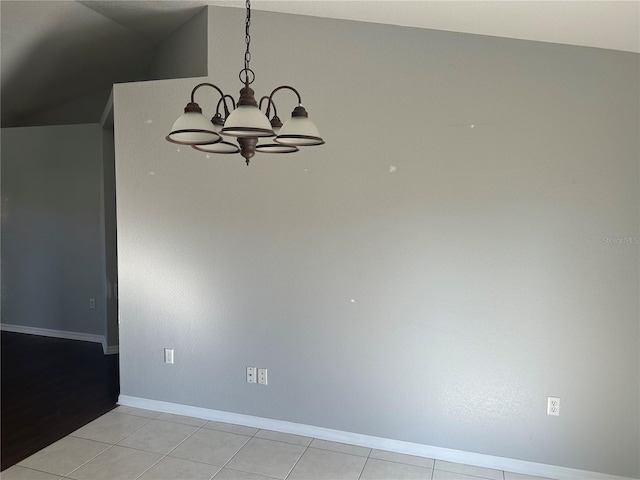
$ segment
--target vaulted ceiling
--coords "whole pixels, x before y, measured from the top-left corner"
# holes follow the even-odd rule
[[[223,1],[129,1],[107,0],[79,1],[23,1],[1,0],[0,5],[1,27],[1,60],[2,126],[33,124],[39,113],[84,98],[101,104],[113,83],[145,79],[155,49],[159,43],[208,4],[244,8],[243,0]],[[480,34],[635,52],[640,52],[640,1],[534,1],[522,0],[498,1],[314,0],[283,1],[253,0],[253,9]]]
[[[24,125],[37,122],[36,114],[79,99],[104,105],[112,85],[119,82],[145,79],[155,50],[159,43],[203,8],[204,2],[72,1],[1,1],[0,5],[1,23],[1,62],[2,126]]]

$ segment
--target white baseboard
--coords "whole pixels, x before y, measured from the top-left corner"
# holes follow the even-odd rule
[[[564,467],[469,452],[371,436],[279,420],[227,412],[124,395],[120,395],[117,403],[121,405],[235,424],[293,434],[399,453],[452,462],[560,480],[638,480],[630,478]]]
[[[105,337],[102,335],[91,334],[50,329],[1,323],[0,326],[0,330],[10,332],[36,335],[50,337],[99,343],[102,345],[104,354],[116,354],[119,350],[119,346],[107,346]]]
[[[12,332],[59,338],[84,341],[103,344],[104,340],[104,336],[100,335],[66,331],[42,328],[9,324],[2,323],[0,325],[0,329],[4,331]]]
[[[117,354],[119,353],[119,345],[115,345],[109,346],[107,344],[106,339],[104,336],[100,336],[102,337],[102,341],[101,341],[103,349],[103,353],[106,355]]]

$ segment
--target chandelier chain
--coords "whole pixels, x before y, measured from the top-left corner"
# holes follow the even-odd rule
[[[250,0],[246,0],[246,9],[245,32],[245,38],[246,48],[244,62],[244,66],[245,70],[249,70],[249,64],[251,59],[250,46],[251,39],[250,34],[251,17]]]

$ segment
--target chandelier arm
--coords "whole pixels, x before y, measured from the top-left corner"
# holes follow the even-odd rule
[[[231,95],[227,94],[225,94],[220,100],[219,102],[222,101],[224,105],[225,118],[229,116],[229,110],[227,104],[227,100],[225,99],[230,99],[231,105],[233,107],[232,110],[236,110],[236,106],[235,101]]]
[[[225,95],[224,93],[220,88],[213,84],[209,83],[200,83],[194,87],[191,93],[191,103],[195,103],[194,97],[195,95],[196,90],[200,88],[200,87],[207,86],[211,87],[217,90],[224,99]]]
[[[223,105],[224,97],[220,97],[220,98],[217,103],[216,108],[216,114],[217,116],[220,112],[220,107],[222,103]]]
[[[283,86],[276,87],[271,93],[269,97],[270,104],[273,104],[275,109],[275,105],[272,99],[275,93],[280,90],[283,89],[287,89],[292,91],[296,94],[298,101],[298,105],[302,105],[301,97],[298,91],[293,87],[286,85],[281,85]]]
[[[231,99],[230,100],[233,108],[234,110],[236,108],[236,104],[234,98],[230,95],[229,94],[225,94],[225,98]]]
[[[277,116],[277,109],[275,104],[271,98],[267,96],[263,96],[260,100],[259,103],[259,107],[258,107],[261,111],[263,101],[266,99],[268,101],[267,108],[265,115],[266,115],[269,119],[271,106],[273,106],[274,114],[274,116]]]

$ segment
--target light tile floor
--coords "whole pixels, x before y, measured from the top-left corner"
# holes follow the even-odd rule
[[[435,480],[545,480],[535,477],[412,456],[254,428],[127,407],[119,407],[1,473],[2,480],[211,480],[399,480],[410,479]]]

